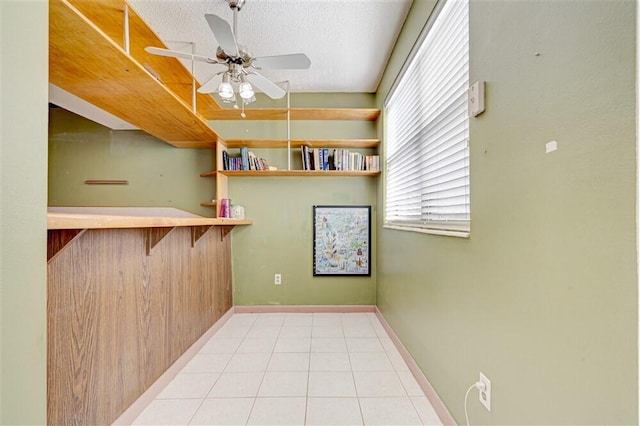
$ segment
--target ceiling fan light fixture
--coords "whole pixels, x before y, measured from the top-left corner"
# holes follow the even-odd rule
[[[231,99],[235,98],[232,85],[230,83],[222,82],[219,87],[218,89],[218,93],[223,100]]]
[[[253,88],[250,83],[245,81],[245,82],[240,83],[239,88],[238,90],[240,95],[245,101],[250,100],[253,96],[254,98],[254,92]]]
[[[222,100],[228,102],[233,102],[235,99],[235,97],[232,84],[230,82],[230,78],[228,74],[224,74],[221,82],[218,88],[218,93]]]

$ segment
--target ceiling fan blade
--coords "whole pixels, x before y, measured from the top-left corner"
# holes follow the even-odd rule
[[[238,49],[234,34],[228,22],[214,14],[205,14],[205,17],[212,31],[217,42],[226,54],[233,57],[238,56]]]
[[[144,50],[152,54],[163,56],[174,57],[183,59],[192,60],[210,63],[217,63],[219,62],[215,59],[202,56],[179,51],[175,51],[167,49],[148,46]]]
[[[310,67],[311,63],[310,59],[303,53],[299,53],[297,54],[292,54],[272,56],[260,57],[254,58],[252,63],[254,67],[262,69],[307,69]]]
[[[259,89],[268,96],[273,99],[280,99],[286,94],[285,90],[284,90],[260,74],[252,72],[247,75],[247,80],[257,88]]]
[[[217,78],[220,73],[219,73],[217,74],[216,74],[208,80],[198,88],[197,92],[202,93],[210,93],[218,91],[219,83],[217,80]]]

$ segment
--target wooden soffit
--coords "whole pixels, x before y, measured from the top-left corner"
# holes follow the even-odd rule
[[[128,7],[130,43],[129,55],[124,50],[124,12],[126,4],[124,0],[50,0],[49,17],[49,81],[67,91],[176,147],[203,148],[213,148],[220,137],[207,123],[202,115],[192,110],[192,76],[178,59],[150,55],[143,50],[147,46],[165,46],[132,8]],[[196,101],[198,111],[214,111],[221,108],[209,95],[198,94]]]

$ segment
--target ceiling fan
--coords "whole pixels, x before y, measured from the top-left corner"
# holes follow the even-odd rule
[[[233,12],[233,30],[227,21],[214,14],[205,14],[205,18],[218,44],[215,58],[150,46],[145,48],[147,52],[158,55],[198,61],[226,66],[226,69],[216,74],[197,90],[201,93],[210,93],[217,92],[224,103],[236,103],[234,89],[235,85],[243,105],[255,101],[253,85],[272,99],[279,99],[286,95],[286,91],[256,71],[263,69],[308,69],[311,63],[308,57],[302,53],[271,56],[254,57],[247,51],[245,47],[237,43],[237,15],[246,0],[228,0],[229,6]],[[222,81],[218,82],[217,77],[222,73]]]

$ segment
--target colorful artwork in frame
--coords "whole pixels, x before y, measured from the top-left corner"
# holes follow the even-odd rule
[[[371,236],[371,206],[313,206],[314,219],[313,224],[314,229],[313,270],[313,276],[337,276],[354,275],[371,276],[371,248],[370,244]]]

